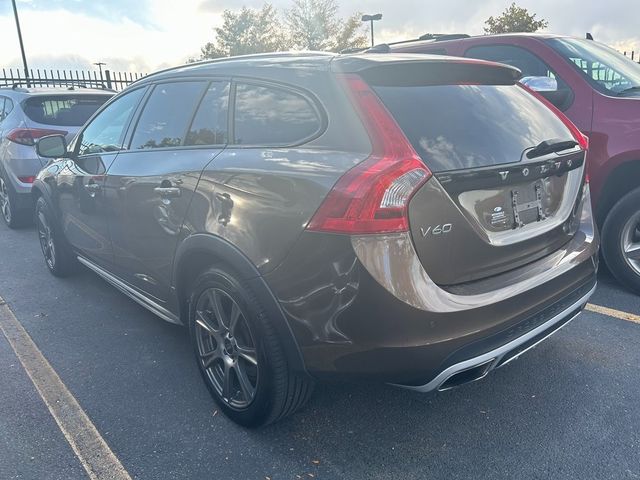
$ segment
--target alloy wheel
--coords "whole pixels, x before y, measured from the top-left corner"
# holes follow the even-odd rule
[[[11,223],[12,216],[11,211],[11,207],[9,195],[8,188],[3,178],[0,177],[0,211],[3,217],[7,224]]]
[[[245,314],[234,299],[226,292],[217,288],[209,288],[201,293],[196,303],[195,314],[195,331],[199,362],[219,397],[230,407],[240,411],[247,408],[255,398],[257,388],[259,369],[256,345],[248,325]]]
[[[628,220],[623,229],[621,239],[621,245],[623,254],[626,262],[632,268],[636,274],[640,275],[640,212],[638,212]]]
[[[48,266],[51,269],[55,268],[56,256],[56,251],[51,228],[43,211],[38,211],[37,216],[37,226],[40,243],[42,251]]]

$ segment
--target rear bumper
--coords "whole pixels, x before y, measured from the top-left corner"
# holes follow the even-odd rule
[[[537,345],[555,333],[579,315],[596,288],[595,284],[588,292],[566,308],[532,330],[494,349],[451,365],[443,370],[434,378],[422,385],[396,385],[421,392],[427,392],[435,390],[443,391],[457,386],[484,378],[488,373],[496,368],[502,367]]]

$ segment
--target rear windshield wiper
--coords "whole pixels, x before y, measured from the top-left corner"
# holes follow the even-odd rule
[[[628,93],[634,92],[636,91],[640,91],[640,86],[633,86],[626,88],[616,93],[617,96],[622,96]]]
[[[532,149],[526,153],[527,158],[534,158],[546,155],[550,153],[558,152],[569,149],[573,148],[579,144],[574,140],[562,140],[554,139],[552,140],[546,140],[542,142]]]

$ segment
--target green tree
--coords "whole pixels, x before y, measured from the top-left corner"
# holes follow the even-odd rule
[[[493,34],[517,32],[535,32],[548,26],[548,22],[544,19],[536,20],[536,14],[530,14],[526,8],[520,7],[513,3],[499,16],[494,18],[493,15],[486,20],[484,30],[486,34]]]
[[[222,26],[215,28],[216,37],[214,42],[207,43],[201,50],[200,60],[232,56],[285,50],[289,48],[287,38],[282,29],[276,9],[271,5],[267,3],[259,10],[244,7],[238,11],[224,10],[223,15],[223,22]]]
[[[294,0],[292,8],[285,13],[285,24],[287,28],[291,46],[297,49],[323,51],[338,51],[348,48],[367,47],[367,37],[360,19],[361,14],[357,13],[344,19],[340,18],[338,14],[338,5],[336,0]]]

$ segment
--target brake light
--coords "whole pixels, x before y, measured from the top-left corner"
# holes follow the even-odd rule
[[[30,146],[34,146],[36,140],[42,137],[50,135],[67,135],[68,132],[59,130],[49,129],[20,128],[19,128],[10,131],[7,135],[7,139],[18,144]]]
[[[349,234],[389,233],[407,231],[409,227],[407,207],[412,196],[432,175],[398,125],[379,98],[358,75],[349,74],[338,76],[363,123],[372,143],[372,152],[370,156],[344,174],[329,193],[311,220],[307,228],[314,231]]]
[[[589,146],[589,140],[587,136],[580,131],[577,127],[566,115],[539,93],[533,90],[527,86],[518,82],[517,85],[526,90],[544,103],[547,107],[553,111],[556,115],[565,125],[570,131],[576,141],[583,150],[588,150]]]
[[[31,184],[34,183],[36,177],[34,176],[27,176],[25,177],[18,177],[18,180],[23,183],[27,184]]]

